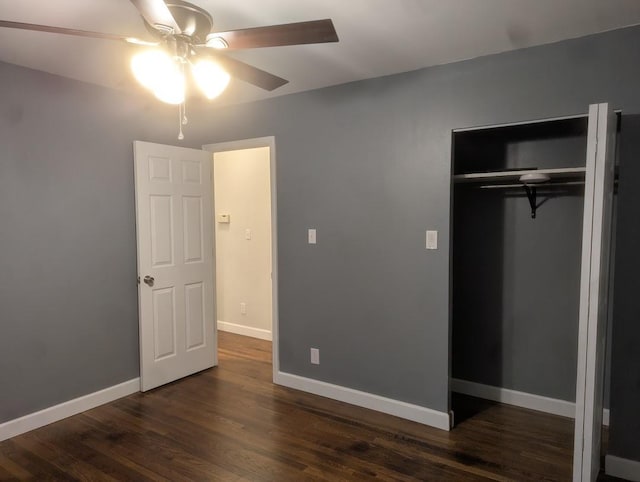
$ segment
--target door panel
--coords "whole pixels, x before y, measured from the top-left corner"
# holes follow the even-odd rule
[[[139,290],[141,369],[141,387],[145,391],[215,365],[215,307],[211,159],[211,154],[197,150],[140,142],[134,142],[135,161],[137,226]]]
[[[205,345],[205,329],[204,308],[205,296],[203,283],[197,282],[185,286],[185,304],[186,312],[185,316],[186,322],[187,346],[187,350],[191,350]]]
[[[173,232],[172,209],[172,200],[170,196],[149,195],[151,223],[151,254],[153,267],[169,266],[173,264]]]
[[[184,254],[184,263],[199,263],[203,261],[202,245],[203,243],[203,228],[202,201],[202,197],[183,196],[183,210]]]
[[[602,424],[604,365],[608,304],[609,266],[614,185],[616,120],[615,114],[607,104],[590,105],[585,187],[579,327],[574,450],[573,481],[596,481],[600,468],[601,430]]]
[[[175,341],[176,322],[175,317],[175,298],[174,287],[161,289],[152,289],[153,309],[153,314],[155,354],[154,360],[159,360],[176,354]]]

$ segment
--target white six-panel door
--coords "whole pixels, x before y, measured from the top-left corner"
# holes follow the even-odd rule
[[[603,388],[606,327],[608,311],[609,261],[614,184],[616,117],[608,104],[590,105],[585,183],[585,199],[583,225],[582,254],[578,345],[573,481],[595,481],[600,468],[601,431],[603,407]]]
[[[145,391],[210,367],[216,364],[214,262],[212,199],[211,154],[203,151],[136,141],[134,145],[139,289],[141,389]]]

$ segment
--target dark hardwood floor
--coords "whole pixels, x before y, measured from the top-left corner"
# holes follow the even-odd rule
[[[157,480],[290,481],[317,480],[518,480],[570,480],[573,422],[567,419],[503,405],[483,402],[466,397],[455,398],[460,423],[453,431],[447,432],[320,397],[276,386],[271,383],[271,343],[220,332],[220,366],[144,394],[136,394],[0,443],[0,480]]]

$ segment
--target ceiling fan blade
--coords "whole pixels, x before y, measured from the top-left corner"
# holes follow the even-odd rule
[[[320,20],[252,28],[212,33],[211,37],[220,37],[225,41],[230,49],[243,49],[306,44],[336,42],[339,40],[331,19]]]
[[[288,83],[289,81],[243,62],[224,55],[213,55],[214,60],[233,77],[268,91],[272,91]],[[198,49],[198,51],[203,52],[203,56],[211,56],[211,49]]]
[[[77,36],[112,40],[125,41],[132,43],[138,43],[149,44],[149,42],[119,35],[105,33],[74,29],[27,23],[2,20],[0,20],[0,27],[53,33]]]
[[[180,34],[181,30],[166,4],[163,0],[130,0],[138,10],[147,23],[152,26],[156,27],[172,29],[174,34]]]

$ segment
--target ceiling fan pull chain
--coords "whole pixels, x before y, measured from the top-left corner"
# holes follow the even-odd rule
[[[182,110],[183,104],[180,104],[179,107],[178,117],[179,123],[179,129],[178,140],[182,140],[184,139],[184,135],[182,129]]]
[[[182,125],[187,125],[188,121],[186,114],[186,95],[181,105],[181,121]],[[183,60],[180,64],[180,69],[184,78],[185,75],[185,63]]]

